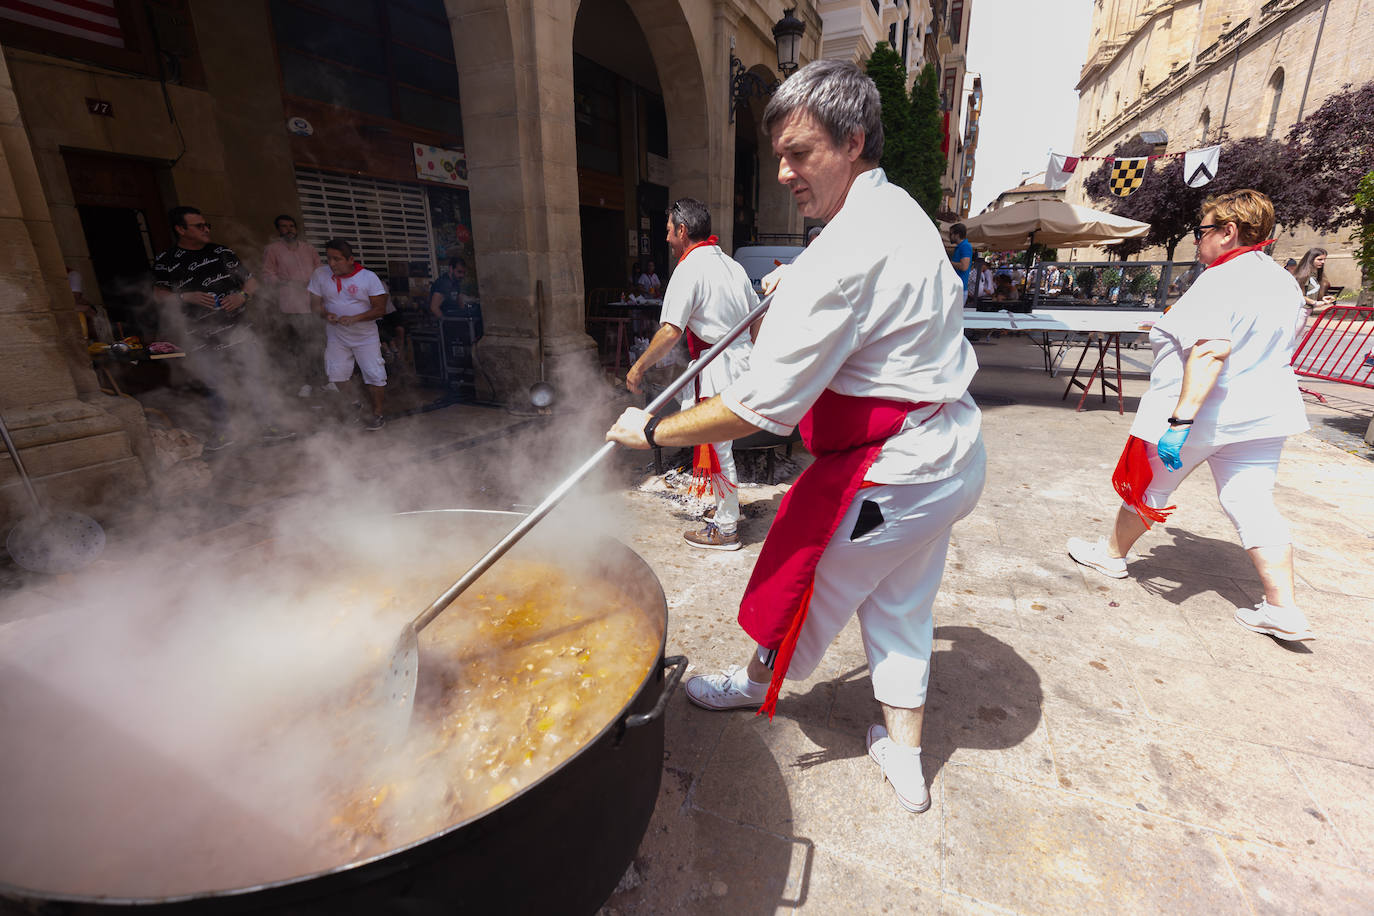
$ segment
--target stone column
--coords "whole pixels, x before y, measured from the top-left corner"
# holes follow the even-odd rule
[[[537,302],[543,301],[543,347],[547,375],[566,401],[585,391],[599,379],[593,342],[585,332],[571,43],[575,11],[567,0],[447,0],[459,73],[474,236],[485,321],[485,336],[476,349],[479,363],[501,398],[520,404],[539,373]]]
[[[5,60],[0,53],[0,408],[40,496],[52,505],[78,508],[96,515],[146,488],[146,477],[133,445],[151,459],[151,451],[141,409],[135,401],[102,395],[82,348],[63,261]],[[0,531],[32,511],[11,461],[0,457]]]

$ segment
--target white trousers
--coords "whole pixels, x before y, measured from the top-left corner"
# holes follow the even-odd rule
[[[925,705],[933,637],[933,605],[941,580],[953,524],[974,510],[985,483],[986,459],[981,441],[963,470],[954,476],[927,484],[877,486],[861,489],[819,560],[810,607],[788,668],[788,679],[804,679],[812,674],[831,643],[853,615],[858,615],[875,696],[881,703],[906,709]],[[872,519],[874,509],[863,509],[868,502],[882,514],[877,527],[853,537],[862,514]],[[760,648],[760,659],[769,664],[769,651]]]
[[[732,450],[732,441],[712,443],[716,451],[721,467],[722,476],[733,486],[726,488],[726,495],[715,495],[715,512],[713,520],[723,534],[731,534],[736,531],[740,512],[740,507],[738,491],[739,481]]]
[[[383,388],[387,382],[385,364],[380,347],[380,339],[374,325],[371,335],[354,337],[331,333],[326,337],[325,359],[326,373],[329,381],[337,384],[347,382],[353,374],[355,359],[366,385]]]
[[[1181,469],[1170,472],[1160,462],[1155,444],[1148,444],[1148,453],[1152,474],[1152,482],[1144,497],[1146,504],[1157,509],[1167,506],[1172,493],[1197,466],[1206,461],[1213,475],[1221,505],[1235,527],[1244,548],[1279,546],[1291,544],[1291,530],[1273,503],[1273,490],[1280,456],[1286,437],[1272,437],[1217,446],[1185,443],[1180,453]]]

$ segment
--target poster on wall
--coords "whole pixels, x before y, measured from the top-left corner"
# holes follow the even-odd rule
[[[461,150],[451,150],[415,143],[414,147],[416,174],[420,179],[458,186],[464,188],[468,187],[468,174],[465,153]]]
[[[466,189],[432,187],[427,189],[435,261],[438,277],[443,275],[452,259],[459,259],[465,274],[460,292],[475,301],[479,299],[477,268],[472,240],[469,194]]]

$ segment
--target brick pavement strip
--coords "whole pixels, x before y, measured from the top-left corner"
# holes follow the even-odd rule
[[[1118,505],[1108,481],[1145,382],[1128,378],[1126,417],[1090,398],[1083,413],[1059,398],[1065,382],[1037,371],[1038,354],[1020,341],[1001,340],[978,348],[990,480],[978,511],[957,526],[936,615],[936,642],[923,757],[934,804],[923,816],[903,813],[862,748],[864,729],[878,717],[855,624],[845,629],[812,679],[786,687],[772,724],[745,713],[706,713],[676,697],[670,712],[664,790],[629,882],[606,903],[605,916],[648,913],[1107,912],[1368,912],[1374,893],[1374,750],[1374,478],[1374,464],[1310,434],[1291,438],[1280,469],[1277,502],[1294,529],[1301,598],[1319,639],[1296,649],[1242,630],[1230,615],[1261,597],[1257,578],[1218,504],[1206,469],[1179,487],[1176,515],[1141,541],[1128,580],[1110,580],[1078,567],[1063,554],[1067,536],[1101,533]],[[768,507],[743,525],[746,550],[703,557],[679,545],[686,522],[657,497],[630,491],[623,496],[624,537],[653,564],[671,600],[669,648],[689,655],[696,673],[744,661],[748,648],[733,613],[782,487],[743,488],[743,500]]]

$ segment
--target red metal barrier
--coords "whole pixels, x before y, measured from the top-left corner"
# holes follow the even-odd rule
[[[1325,309],[1307,331],[1297,348],[1292,362],[1293,370],[1298,375],[1374,388],[1374,306],[1332,306]]]

